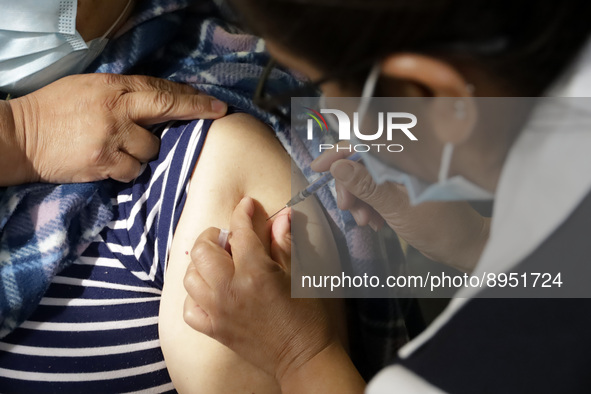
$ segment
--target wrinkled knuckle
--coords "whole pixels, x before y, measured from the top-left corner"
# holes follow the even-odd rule
[[[367,174],[356,181],[356,186],[359,192],[358,197],[363,200],[372,199],[376,194],[378,189],[376,184],[370,175]]]
[[[153,103],[158,112],[162,114],[167,114],[171,112],[175,106],[175,97],[172,93],[168,91],[161,90],[156,92],[154,96]]]
[[[151,78],[146,82],[150,85],[156,90],[161,91],[167,91],[167,92],[171,90],[171,85],[170,87],[171,82],[168,81],[160,78]]]
[[[134,123],[124,118],[113,117],[113,118],[105,121],[104,132],[105,143],[109,142],[113,144],[122,144],[126,138],[130,138],[133,132]]]
[[[117,159],[115,154],[106,146],[93,148],[85,157],[85,162],[81,163],[81,167],[90,168],[96,175],[93,180],[102,179],[107,179],[110,175],[110,169],[114,166]]]
[[[142,75],[129,75],[131,76],[126,76],[127,80],[128,83],[132,91],[133,90],[143,90],[152,88],[152,84],[150,82],[150,77]]]
[[[98,166],[107,164],[113,160],[112,154],[107,146],[103,144],[104,145],[93,148],[89,156],[88,155],[89,164],[92,166]]]
[[[119,84],[120,80],[120,76],[118,74],[106,73],[102,73],[100,74],[96,74],[98,79],[103,85],[110,86],[117,84]]]
[[[397,209],[403,211],[411,207],[410,202],[406,188],[404,186],[392,183],[391,185],[391,189],[389,189],[389,193],[382,193],[385,195],[380,194],[383,200],[385,200],[387,195],[387,202],[391,205],[397,207]],[[386,201],[382,201],[385,203]]]
[[[203,113],[207,112],[210,108],[210,100],[207,98],[200,96],[194,96],[193,99],[192,107],[196,113]]]
[[[198,263],[202,261],[207,257],[209,250],[209,248],[207,244],[203,242],[196,242],[194,246],[191,251],[191,258],[193,262]]]
[[[187,324],[191,325],[194,319],[194,314],[192,309],[188,308],[183,308],[183,319]]]
[[[197,280],[194,272],[190,271],[189,270],[185,276],[184,275],[183,282],[183,286],[191,296],[192,291],[198,287]]]
[[[108,112],[113,112],[119,105],[119,97],[113,96],[107,96],[103,101],[103,106],[107,111]]]
[[[103,103],[102,102],[103,107],[106,111],[110,113],[113,112],[120,106],[121,102],[121,94],[108,94],[104,96]]]
[[[126,160],[126,155],[118,150],[113,150],[109,155],[106,164],[111,178],[113,178],[121,182],[127,183],[133,181],[138,175],[140,170],[140,166],[139,162],[135,161],[130,161]]]

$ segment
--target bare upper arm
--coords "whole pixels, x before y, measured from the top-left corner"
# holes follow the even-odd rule
[[[243,114],[234,114],[214,122],[210,129],[197,165],[194,171],[185,206],[175,233],[166,274],[160,310],[160,340],[170,374],[177,389],[182,392],[190,391],[205,392],[280,392],[273,378],[244,361],[228,349],[211,339],[191,329],[183,320],[183,305],[186,294],[182,282],[190,258],[188,254],[200,233],[209,227],[227,228],[233,210],[243,196],[248,195],[257,201],[257,208],[254,216],[255,230],[265,245],[269,247],[269,223],[266,218],[282,206],[290,199],[292,178],[303,186],[304,181],[300,174],[291,174],[291,159],[267,127],[250,116]],[[336,248],[327,223],[314,199],[308,199],[300,208],[313,219],[306,221],[305,228],[297,229],[297,223],[293,223],[292,231],[305,231],[316,246],[323,245],[308,252],[321,254],[320,260],[338,264]]]

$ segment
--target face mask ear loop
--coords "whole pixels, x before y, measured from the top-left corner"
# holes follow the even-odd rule
[[[449,142],[444,145],[438,178],[438,182],[442,183],[448,178],[450,166],[454,149],[454,145]]]
[[[128,0],[128,2],[126,6],[121,13],[117,19],[111,26],[108,30],[101,38],[101,40],[103,40],[109,36],[112,32],[115,27],[118,26],[121,21],[123,17],[127,12],[130,6],[131,6],[132,0]]]
[[[372,68],[364,85],[362,92],[362,98],[372,98],[374,93],[377,82],[381,71],[381,67],[380,63],[375,63]]]
[[[363,124],[364,118],[366,114],[369,104],[373,96],[375,89],[377,83],[381,72],[381,67],[380,63],[375,63],[372,68],[368,77],[365,83],[362,91],[361,100],[357,111],[359,118],[359,124]]]

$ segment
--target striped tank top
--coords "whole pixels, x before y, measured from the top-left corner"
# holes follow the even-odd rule
[[[34,314],[16,330],[0,341],[0,393],[7,393],[150,393],[175,392],[168,374],[158,339],[158,313],[167,259],[174,232],[185,203],[189,181],[209,128],[212,121],[197,120],[170,124],[155,131],[161,138],[161,148],[158,159],[142,167],[141,175],[133,183],[122,184],[106,180],[105,185],[111,189],[115,217],[77,261],[57,275]]]

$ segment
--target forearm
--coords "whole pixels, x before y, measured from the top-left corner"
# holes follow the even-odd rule
[[[341,345],[335,342],[327,347],[307,362],[291,371],[286,373],[281,379],[281,389],[284,394],[299,393],[330,393],[353,394],[363,393],[366,384]]]
[[[11,106],[8,101],[0,101],[0,186],[8,186],[21,184],[29,182],[30,166],[23,148],[25,145],[24,136],[16,130],[15,123]]]

